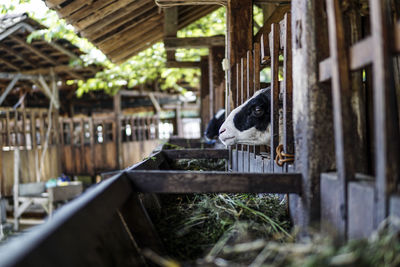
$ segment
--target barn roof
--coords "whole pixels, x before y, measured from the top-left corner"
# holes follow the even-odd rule
[[[46,5],[57,12],[59,16],[75,27],[81,36],[86,38],[102,51],[108,58],[117,63],[122,62],[146,48],[163,39],[163,27],[164,17],[163,10],[157,6],[153,0],[45,0]],[[182,28],[211,12],[217,9],[218,5],[187,5],[178,7],[178,29]]]
[[[78,58],[83,54],[78,47],[75,46],[68,41],[63,39],[58,39],[50,42],[40,39],[34,39],[31,43],[27,43],[26,39],[32,32],[41,29],[46,29],[43,25],[32,19],[26,14],[20,14],[16,15],[6,15],[0,17],[0,89],[8,85],[10,80],[18,74],[22,75],[15,87],[31,87],[32,83],[30,77],[34,77],[38,75],[49,75],[52,69],[60,80],[82,79],[84,80],[95,75],[98,69],[90,67],[72,67],[69,65],[70,61]]]

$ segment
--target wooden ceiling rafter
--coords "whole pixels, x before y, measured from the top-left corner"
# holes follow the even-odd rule
[[[111,14],[90,25],[82,30],[80,32],[82,36],[87,38],[91,38],[95,40],[100,37],[110,32],[111,31],[116,29],[132,20],[131,12],[135,12],[135,14],[139,17],[155,8],[151,1],[147,2],[146,1],[142,3],[134,2],[128,5],[123,9],[118,10]]]
[[[153,0],[99,0],[95,1],[71,0],[45,0],[47,6],[53,9],[77,30],[81,35],[90,41],[114,62],[120,62],[128,56],[132,56],[154,43],[163,39],[161,22],[163,21],[163,13]],[[198,4],[195,8],[189,6],[179,7],[178,26],[178,30],[186,26],[198,19],[217,9],[219,6],[208,5],[202,6]],[[137,32],[146,32],[154,37],[137,35]],[[144,28],[149,29],[155,29],[152,31],[145,31]],[[123,54],[115,53],[116,50]]]
[[[151,34],[155,34],[158,32],[158,28],[160,28],[159,31],[162,31],[162,26],[163,22],[162,18],[158,17],[153,17],[149,19],[141,24],[142,27],[133,32],[131,31],[123,31],[118,34],[114,35],[106,42],[102,42],[101,44],[105,53],[108,54],[113,51],[115,51],[118,47],[122,47],[129,42],[134,42],[139,36],[141,40],[144,43],[143,34],[146,33]]]
[[[87,67],[75,68],[67,66],[71,59],[77,59],[83,53],[75,46],[66,40],[60,39],[48,42],[43,39],[34,39],[31,43],[27,43],[26,39],[30,33],[39,29],[44,29],[45,27],[29,17],[27,14],[7,14],[0,17],[0,87],[3,91],[15,77],[19,77],[13,86],[20,89],[24,88],[32,91],[32,84],[39,79],[39,73],[46,80],[50,80],[49,72],[50,74],[54,68],[59,80],[79,79],[83,80],[94,75],[98,70],[91,67]]]
[[[160,18],[158,15],[154,15],[154,8],[148,12],[142,14],[141,16],[133,18],[132,20],[125,22],[129,26],[125,27],[121,26],[107,33],[106,33],[100,37],[95,39],[94,41],[100,46],[109,41],[114,41],[116,40],[124,34],[130,34],[133,30],[134,29],[143,23],[147,21],[152,20],[156,21]]]
[[[110,56],[116,59],[117,60],[130,54],[131,54],[131,50],[141,49],[143,47],[148,47],[152,44],[149,43],[153,43],[161,38],[162,38],[162,31],[158,31],[160,32],[156,34],[154,29],[149,29],[148,31],[142,32],[142,33],[137,36],[139,36],[143,35],[142,42],[143,46],[137,46],[136,44],[127,42],[122,46],[116,48],[109,52]],[[150,32],[154,34],[150,35],[149,33],[146,37],[146,34]],[[158,27],[162,27],[162,24],[158,24]],[[121,50],[124,49],[124,51]]]

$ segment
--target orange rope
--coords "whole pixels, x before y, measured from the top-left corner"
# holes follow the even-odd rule
[[[294,162],[294,158],[295,156],[294,154],[290,154],[283,152],[283,144],[279,144],[276,149],[276,155],[277,153],[275,160],[276,164],[281,167],[285,164],[284,163]]]

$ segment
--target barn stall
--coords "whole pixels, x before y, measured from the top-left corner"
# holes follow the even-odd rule
[[[264,11],[271,14],[257,34],[252,34],[252,1],[232,1],[226,1],[228,32],[226,47],[229,63],[226,76],[225,107],[230,110],[242,103],[257,89],[262,88],[257,74],[264,68],[269,68],[271,73],[271,148],[238,145],[225,150],[201,150],[195,149],[173,150],[162,149],[146,160],[112,176],[92,191],[59,212],[49,228],[43,227],[29,237],[29,247],[17,251],[6,259],[6,263],[15,266],[34,261],[38,255],[49,255],[41,264],[90,265],[98,264],[129,265],[145,265],[144,249],[148,248],[162,255],[162,246],[137,193],[185,193],[216,192],[288,193],[292,221],[303,230],[301,236],[307,235],[308,225],[321,222],[321,232],[332,226],[341,240],[368,236],[388,215],[398,215],[399,115],[398,105],[399,93],[397,56],[398,22],[397,7],[377,1],[360,1],[358,5],[340,5],[339,1],[329,0],[325,2],[297,0],[270,6]],[[227,172],[192,172],[168,170],[170,160],[185,158],[226,158],[229,163]],[[46,252],[60,242],[74,248],[73,255],[64,256],[56,251],[50,255]],[[70,232],[78,230],[82,238],[79,243],[70,237]],[[176,1],[156,1],[161,5],[175,5]],[[188,5],[194,1],[177,1]],[[98,204],[106,202],[107,208]],[[82,7],[83,1],[76,5]]]

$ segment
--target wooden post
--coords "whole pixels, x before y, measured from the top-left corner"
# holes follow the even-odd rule
[[[178,103],[175,110],[176,124],[177,128],[177,132],[176,132],[178,137],[183,137],[183,129],[182,120],[181,115],[182,117],[181,111],[181,107]]]
[[[115,138],[116,146],[116,153],[117,165],[118,169],[122,168],[123,164],[122,159],[122,144],[121,127],[121,123],[120,119],[121,111],[121,97],[120,93],[118,93],[114,95],[114,111],[116,126]],[[104,132],[104,127],[103,130]]]
[[[338,200],[340,203],[344,225],[339,228],[339,234],[344,238],[347,232],[347,226],[346,222],[347,214],[347,183],[354,178],[354,170],[355,166],[352,143],[356,140],[356,131],[354,131],[354,115],[351,106],[351,99],[352,91],[350,80],[348,54],[347,56],[348,47],[345,41],[344,27],[340,8],[339,1],[335,0],[327,0],[327,8],[329,35],[329,39],[330,55],[332,67],[332,86],[334,119],[335,144],[337,172],[340,186],[336,189],[343,193]]]
[[[292,121],[292,103],[293,105],[292,90],[293,85],[292,78],[292,51],[291,18],[290,13],[286,13],[281,29],[285,31],[281,35],[282,39],[281,43],[281,47],[283,47],[284,59],[283,74],[284,78],[283,95],[283,140],[284,150],[286,153],[293,154],[294,152],[293,122]],[[287,168],[287,164],[285,167]]]
[[[18,138],[18,132],[17,128],[18,114],[16,110],[15,111],[14,122],[14,126],[15,138],[16,138],[14,146],[14,182],[13,189],[14,211],[14,230],[18,232],[19,226],[19,217],[18,213],[19,205],[19,190],[20,168],[20,158]]]
[[[227,8],[227,29],[228,36],[227,48],[227,53],[229,62],[228,79],[228,88],[232,94],[234,100],[236,93],[236,80],[235,76],[236,70],[236,64],[240,63],[240,59],[245,56],[248,50],[252,50],[253,38],[253,9],[252,0],[229,0]]]
[[[165,8],[164,11],[164,37],[176,37],[177,32],[178,28],[178,8],[179,7],[175,6],[173,7]],[[175,50],[168,50],[167,53],[167,61],[175,61]]]
[[[383,1],[373,1],[369,0],[372,35],[374,49],[373,76],[373,97],[374,119],[375,157],[376,164],[375,167],[376,173],[375,186],[376,188],[375,227],[388,216],[389,205],[388,203],[390,194],[396,191],[400,173],[399,160],[400,143],[399,138],[399,122],[396,104],[396,99],[393,75],[392,58],[390,54],[393,42],[392,34],[388,15],[388,4]]]
[[[211,105],[210,106],[210,114],[212,115],[216,113],[219,109],[224,108],[224,87],[220,85],[224,80],[225,73],[222,67],[222,62],[225,56],[225,46],[214,46],[209,48],[209,75],[210,101]]]
[[[293,71],[293,127],[296,138],[295,155],[295,170],[303,175],[303,191],[302,196],[290,195],[290,211],[295,224],[300,226],[305,231],[311,222],[320,220],[320,172],[335,169],[335,162],[333,140],[329,137],[333,136],[331,93],[327,86],[318,82],[318,63],[329,56],[326,21],[323,16],[324,12],[323,1],[313,0],[292,0],[291,23],[292,33]]]
[[[204,133],[206,129],[208,123],[212,117],[212,113],[210,113],[211,108],[210,107],[210,102],[211,104],[210,97],[210,80],[211,80],[208,63],[208,57],[204,55],[201,59],[200,63],[201,67],[201,79],[200,90],[201,106],[200,110],[201,122],[201,133]]]
[[[270,129],[271,138],[270,142],[271,164],[271,169],[274,170],[275,159],[276,155],[276,149],[279,144],[279,37],[280,37],[278,24],[274,23],[271,26],[271,31],[269,34],[269,43],[271,62],[271,101],[271,107],[270,122],[271,120]]]

